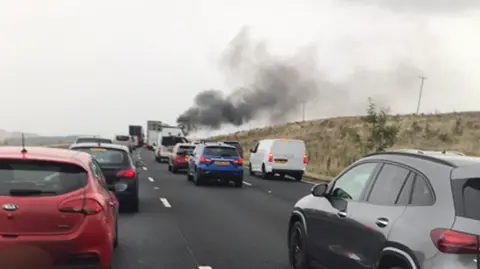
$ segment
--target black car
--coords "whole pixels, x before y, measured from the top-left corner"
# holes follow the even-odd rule
[[[140,162],[134,163],[128,148],[126,146],[114,144],[90,143],[82,143],[80,144],[75,144],[70,147],[71,150],[81,151],[89,153],[96,159],[99,164],[101,169],[100,173],[102,173],[109,187],[115,186],[115,193],[120,203],[121,208],[127,209],[131,212],[138,212],[139,208],[139,194],[138,187],[139,169],[137,169],[141,164]]]
[[[223,143],[234,146],[237,150],[239,153],[242,159],[244,157],[243,153],[243,149],[240,143],[236,141],[222,141]]]
[[[298,201],[294,207],[289,223],[288,242],[290,268],[295,269],[317,268],[328,269],[346,268],[351,269],[445,269],[450,268],[475,269],[480,268],[479,250],[480,234],[480,216],[478,208],[480,201],[480,157],[464,156],[457,153],[420,151],[384,152],[367,155],[349,166],[328,184],[319,184],[313,187],[311,193]]]

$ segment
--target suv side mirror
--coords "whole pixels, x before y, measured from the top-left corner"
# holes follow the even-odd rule
[[[252,153],[255,153],[254,149],[250,149],[251,154]]]
[[[318,184],[311,188],[311,194],[316,197],[324,197],[326,195],[328,187],[328,184],[322,183],[320,184]]]

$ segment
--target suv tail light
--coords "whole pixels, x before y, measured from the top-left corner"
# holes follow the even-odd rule
[[[474,254],[478,253],[478,236],[453,230],[438,228],[431,231],[430,235],[433,242],[436,247],[440,251],[444,253],[465,254]]]
[[[129,178],[133,178],[135,175],[135,170],[133,169],[128,169],[126,170],[122,170],[118,172],[117,172],[116,176],[118,177]]]
[[[273,162],[273,154],[271,151],[268,156],[268,162]]]
[[[59,206],[59,210],[60,212],[71,213],[78,213],[86,215],[94,215],[99,213],[104,210],[100,203],[95,200],[90,198],[77,197],[75,198],[66,200],[62,202]]]
[[[211,163],[212,161],[212,160],[207,158],[203,156],[200,156],[200,163]]]
[[[233,163],[239,165],[243,165],[243,159],[242,158],[238,158],[238,159],[233,161]]]
[[[304,164],[307,164],[308,160],[307,154],[304,154],[303,161]]]

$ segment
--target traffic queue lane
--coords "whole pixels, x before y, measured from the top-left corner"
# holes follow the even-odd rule
[[[115,251],[112,269],[146,268],[164,269],[244,269],[248,268],[265,269],[288,269],[287,240],[288,220],[294,203],[310,191],[312,184],[307,182],[298,182],[280,179],[267,180],[245,174],[243,188],[239,189],[232,186],[209,185],[198,187],[188,181],[184,173],[174,174],[168,172],[167,165],[155,162],[151,151],[141,149],[134,152],[134,157],[142,160],[145,165],[140,177],[140,211],[134,214],[122,213],[119,220],[119,246]]]

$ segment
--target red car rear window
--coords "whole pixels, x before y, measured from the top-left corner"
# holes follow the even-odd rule
[[[27,196],[53,196],[68,193],[81,188],[87,184],[88,176],[87,172],[81,167],[74,164],[35,160],[0,159],[0,196],[16,195]]]

